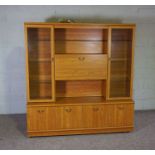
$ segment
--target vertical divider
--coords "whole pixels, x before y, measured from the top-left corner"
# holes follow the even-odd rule
[[[55,93],[55,48],[54,33],[54,28],[52,25],[51,30],[51,36],[50,34],[51,38],[51,72],[52,76],[51,74],[52,89],[52,102],[55,102],[56,98]]]
[[[111,55],[111,30],[112,32],[111,27],[109,27],[108,32],[108,58],[107,69],[108,73],[107,71],[108,74],[107,75],[106,90],[106,99],[107,101],[110,97],[110,71],[111,61],[110,63]]]

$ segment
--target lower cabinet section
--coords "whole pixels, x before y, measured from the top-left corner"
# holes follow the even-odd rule
[[[123,132],[123,128],[125,129],[124,131],[130,131],[133,127],[134,107],[133,109],[134,104],[101,104],[97,105],[93,104],[88,104],[90,105],[72,105],[50,106],[28,106],[27,122],[28,128],[28,134],[31,136],[35,136],[35,132],[36,134],[37,132],[36,136],[46,136],[47,131],[47,135],[59,135],[59,132],[63,134],[63,135],[68,134],[68,130],[69,132],[70,130],[70,134],[78,134],[87,133],[96,133],[104,131],[114,132],[121,131]],[[75,132],[71,132],[72,131],[77,131]],[[52,133],[50,134],[49,133],[50,131]],[[118,130],[118,129],[122,129],[122,130]]]

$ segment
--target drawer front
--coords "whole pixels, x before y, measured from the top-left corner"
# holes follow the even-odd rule
[[[70,54],[62,55],[64,54],[59,54],[55,55],[55,68],[56,66],[55,74],[55,79],[58,80],[83,80],[88,79],[86,80],[97,79],[106,79],[107,77],[107,56],[106,54],[86,55],[82,54],[78,54],[74,55]]]

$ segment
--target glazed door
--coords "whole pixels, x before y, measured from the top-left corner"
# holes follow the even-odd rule
[[[53,36],[53,28],[51,27],[38,27],[40,28],[34,27],[27,27],[26,31],[27,57],[27,75],[28,75],[27,79],[28,83],[28,100],[32,102],[39,101],[53,101],[55,100],[54,83],[54,64],[53,60],[54,56],[53,44],[54,39]]]
[[[131,98],[132,92],[132,61],[133,37],[133,29],[131,28],[112,28],[110,32],[111,36],[110,37],[110,43],[109,62],[109,83],[108,87],[109,87],[108,97],[112,99],[121,98]]]

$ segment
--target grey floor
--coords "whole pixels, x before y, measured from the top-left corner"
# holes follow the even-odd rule
[[[108,149],[119,149],[123,150],[130,149],[155,149],[155,111],[137,111],[135,117],[135,129],[133,132],[129,133],[102,134],[86,135],[59,136],[51,137],[47,137],[27,138],[26,135],[26,128],[25,121],[26,123],[25,115],[0,115],[0,149],[15,149],[40,149],[71,150],[76,149],[89,150],[87,149],[95,150],[99,149],[103,150]]]

